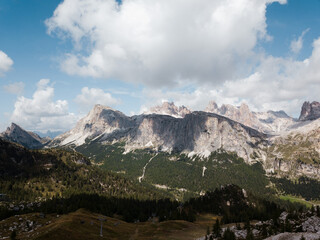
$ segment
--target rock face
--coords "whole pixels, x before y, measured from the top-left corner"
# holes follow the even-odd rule
[[[265,166],[266,170],[271,172],[278,171],[296,176],[306,175],[306,176],[319,179],[320,169],[320,119],[306,122],[300,122],[292,126],[290,130],[279,136],[269,138],[270,146],[267,151],[268,159]]]
[[[36,134],[35,133],[26,131],[16,124],[12,123],[10,127],[8,127],[6,131],[0,134],[0,138],[1,137],[9,141],[11,141],[22,145],[28,148],[33,149],[41,148],[50,140],[46,139],[43,139]]]
[[[301,121],[314,120],[320,118],[320,103],[315,101],[311,103],[309,102],[304,102],[303,107],[302,105],[301,113],[299,119]]]
[[[185,106],[181,106],[177,107],[173,102],[162,102],[164,103],[160,106],[156,106],[149,109],[148,111],[144,112],[144,114],[154,114],[163,115],[167,115],[178,118],[182,118],[186,115],[192,112]]]
[[[89,114],[78,122],[75,128],[63,134],[56,137],[50,145],[68,145],[73,144],[77,146],[84,144],[86,139],[93,139],[100,136],[109,134],[111,133],[129,129],[133,126],[133,122],[126,116],[122,113],[101,105],[95,105],[95,106],[89,113]]]
[[[207,107],[205,111],[215,113],[229,118],[233,120],[241,123],[247,126],[267,134],[278,134],[282,132],[287,131],[296,121],[292,118],[287,115],[284,111],[274,112],[276,111],[260,112],[252,112],[246,104],[241,104],[241,106],[237,107],[228,104],[224,104],[219,108],[217,104],[212,100]]]
[[[244,125],[213,113],[199,112],[193,112],[187,115],[183,118],[175,118],[170,116],[153,114],[128,117],[118,111],[115,111],[109,108],[97,105],[86,117],[79,121],[76,127],[70,131],[54,139],[53,143],[59,146],[68,145],[73,145],[78,146],[83,144],[87,141],[111,142],[112,143],[121,141],[125,143],[125,148],[127,152],[135,149],[152,148],[159,151],[174,152],[183,152],[191,155],[197,155],[208,157],[214,151],[220,149],[233,152],[237,152],[239,156],[250,162],[254,150],[259,156],[261,147],[265,145],[265,135]]]

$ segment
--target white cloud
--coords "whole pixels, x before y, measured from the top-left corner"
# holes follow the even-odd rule
[[[3,76],[4,73],[10,70],[13,64],[13,60],[9,57],[8,56],[7,54],[0,50],[0,76]]]
[[[204,110],[210,100],[214,100],[220,104],[224,103],[228,104],[239,105],[245,101],[254,111],[280,110],[284,110],[294,117],[298,117],[303,102],[307,100],[310,101],[320,101],[319,93],[320,91],[320,37],[314,41],[312,54],[309,58],[302,61],[294,60],[290,58],[286,59],[269,56],[262,57],[261,63],[256,69],[254,73],[245,78],[240,78],[234,81],[227,81],[221,86],[216,88],[198,87],[191,91],[175,90],[165,91],[161,90],[145,89],[143,94],[147,99],[147,103],[142,107],[142,111],[153,105],[161,103],[161,99],[167,99],[175,102],[179,105],[185,105],[190,107],[194,110]]]
[[[95,104],[99,104],[107,106],[113,106],[117,104],[119,104],[119,100],[113,98],[111,94],[105,92],[101,89],[97,88],[91,88],[85,87],[81,89],[81,94],[76,97],[75,102],[79,105],[81,109],[86,110],[90,110]]]
[[[114,78],[129,82],[142,83],[148,86],[163,86],[182,85],[187,82],[202,83],[220,83],[228,79],[233,79],[239,72],[246,73],[245,67],[247,62],[253,55],[253,50],[258,40],[266,40],[270,39],[266,32],[266,5],[275,2],[286,3],[285,0],[195,0],[124,0],[120,6],[115,0],[65,0],[57,8],[51,18],[46,21],[49,33],[56,33],[59,37],[72,39],[77,53],[67,53],[61,65],[62,69],[70,74],[103,78]]]
[[[257,42],[270,40],[266,28],[266,6],[273,2],[286,3],[286,1],[268,0],[175,0],[124,0],[120,6],[113,0],[65,0],[57,8],[51,18],[46,21],[48,32],[63,38],[70,38],[74,44],[74,50],[66,54],[64,60],[61,64],[63,70],[70,74],[103,78],[109,78],[142,84],[145,88],[142,94],[146,99],[146,103],[142,108],[161,103],[163,99],[175,101],[179,105],[186,105],[195,110],[203,110],[210,100],[215,100],[219,103],[240,104],[245,101],[255,111],[278,110],[282,109],[297,117],[303,100],[319,100],[320,84],[320,38],[314,41],[312,56],[302,61],[290,58],[277,58],[258,51]],[[303,40],[307,30],[291,43],[290,50],[293,54],[298,54],[303,47]]]
[[[33,94],[32,98],[27,98],[23,96],[18,97],[17,101],[15,102],[14,109],[11,120],[16,123],[27,129],[31,130],[46,131],[46,130],[57,131],[66,130],[70,128],[76,123],[77,117],[73,114],[68,112],[68,102],[65,100],[60,100],[54,101],[54,88],[49,85],[50,80],[46,79],[41,79],[37,85],[37,89]]]
[[[294,39],[291,43],[290,47],[291,51],[295,54],[298,54],[301,50],[303,46],[303,39],[305,35],[310,29],[309,28],[305,30],[304,30],[301,35],[300,35],[298,39]]]
[[[23,93],[25,85],[23,82],[17,82],[10,84],[6,85],[3,87],[6,92],[17,95],[21,95]]]

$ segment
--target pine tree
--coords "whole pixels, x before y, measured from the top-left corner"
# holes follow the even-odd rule
[[[311,207],[311,212],[313,216],[315,212],[315,208],[313,204]]]
[[[210,229],[208,225],[207,230],[207,232],[205,238],[205,240],[207,240],[209,235],[210,235]]]
[[[285,221],[285,231],[288,232],[292,232],[292,228],[291,224],[288,219],[288,216]]]
[[[254,236],[252,232],[251,227],[247,229],[247,233],[246,240],[254,240]]]
[[[11,240],[15,240],[17,235],[15,230],[13,230],[10,236],[10,238]]]
[[[268,236],[268,232],[267,229],[266,224],[263,224],[262,229],[262,237],[265,238]]]
[[[221,228],[220,223],[218,218],[216,221],[216,222],[213,227],[213,235],[216,237],[221,237]]]
[[[229,227],[224,231],[224,233],[222,239],[225,240],[236,240],[236,236],[235,236],[234,232],[231,231]]]

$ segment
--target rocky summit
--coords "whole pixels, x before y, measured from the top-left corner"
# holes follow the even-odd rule
[[[295,119],[291,118],[283,111],[278,111],[256,112],[249,110],[249,106],[243,103],[239,106],[235,106],[228,104],[222,104],[220,108],[214,101],[211,101],[206,108],[205,111],[215,113],[229,118],[233,120],[255,129],[266,134],[276,135],[286,131],[294,124],[296,123]]]
[[[26,131],[16,124],[12,123],[10,127],[8,127],[6,131],[0,134],[0,137],[9,141],[15,142],[24,146],[32,149],[41,148],[50,140],[46,138],[42,138],[36,134],[32,132]]]
[[[299,119],[301,121],[314,120],[320,118],[320,103],[315,101],[311,102],[304,102],[303,107],[302,105],[301,113]]]
[[[167,115],[178,118],[182,118],[186,116],[188,114],[192,112],[191,110],[184,106],[180,106],[178,107],[172,102],[163,102],[162,105],[153,107],[143,113],[146,114],[150,114]]]

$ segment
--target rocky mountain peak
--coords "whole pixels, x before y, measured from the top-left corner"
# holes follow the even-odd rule
[[[112,107],[102,105],[100,104],[96,104],[92,109],[92,110],[90,111],[95,112],[97,113],[102,111],[105,110],[113,110],[114,112],[114,109],[110,108]]]
[[[287,129],[296,122],[283,111],[276,112],[275,111],[261,112],[252,112],[247,104],[243,103],[239,106],[235,106],[228,104],[222,104],[220,108],[218,106],[214,101],[211,101],[207,107],[205,111],[218,114],[226,117],[250,127],[267,134],[278,134],[283,131]]]
[[[131,119],[121,112],[113,109],[109,107],[98,104],[93,107],[93,108],[88,114],[88,115],[81,119],[74,128],[67,132],[55,138],[51,145],[55,146],[57,143],[63,145],[71,144],[80,145],[84,143],[87,138],[93,139],[94,138],[104,134],[108,134],[114,131],[114,130],[126,128],[131,126]]]
[[[190,114],[192,111],[186,107],[185,106],[181,106],[177,107],[173,102],[163,102],[162,105],[153,107],[148,110],[149,111],[144,112],[144,114],[152,114],[167,115],[178,118],[182,118],[186,116],[184,115]]]
[[[320,103],[315,101],[314,101],[311,103],[307,101],[303,104],[301,111],[301,113],[299,119],[301,121],[314,120],[320,118]]]
[[[217,113],[219,108],[216,102],[214,101],[210,101],[208,105],[205,110],[207,112]]]
[[[244,103],[241,104],[239,109],[241,113],[251,113],[251,112],[248,105]]]
[[[36,134],[32,132],[29,132],[25,130],[18,125],[14,123],[12,123],[10,127],[8,127],[6,131],[0,134],[1,137],[9,141],[17,143],[22,145],[28,148],[40,148],[48,141],[47,139],[43,139]]]
[[[211,101],[207,107],[205,112],[210,112],[225,116],[235,121],[245,124],[246,126],[253,127],[254,117],[247,104],[243,103],[238,107],[228,104],[224,104],[219,108],[217,104],[213,101]]]
[[[271,111],[271,110],[266,113],[271,114],[275,116],[275,117],[282,118],[291,118],[291,117],[287,115],[287,113],[282,110],[278,111]]]
[[[11,135],[17,132],[20,133],[18,132],[24,131],[20,126],[14,123],[11,123],[11,124],[4,133],[4,134],[9,135]]]

